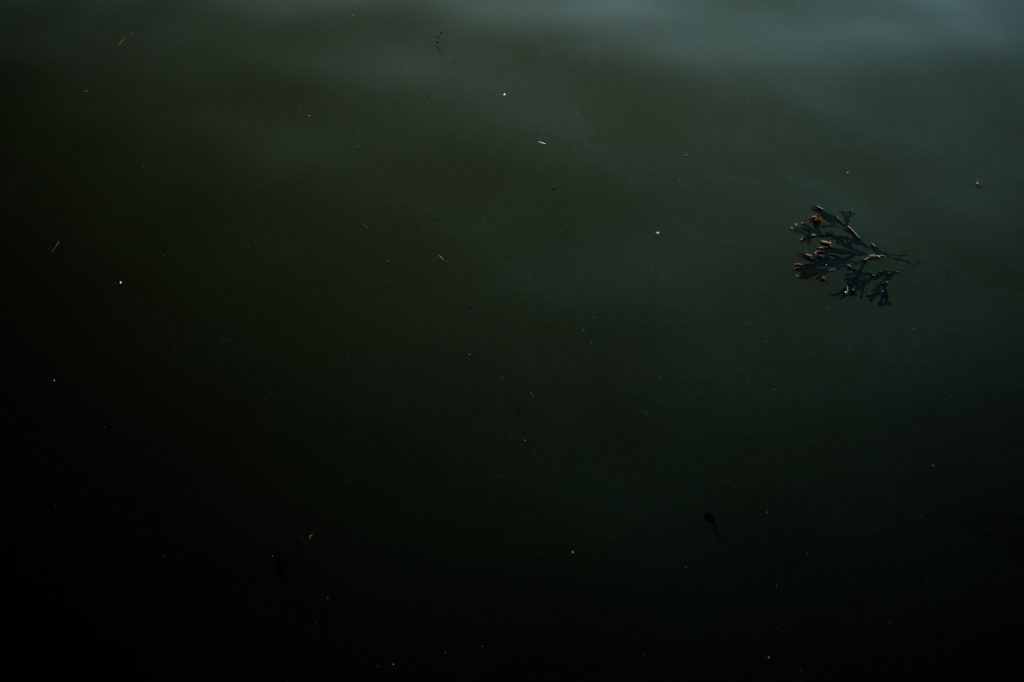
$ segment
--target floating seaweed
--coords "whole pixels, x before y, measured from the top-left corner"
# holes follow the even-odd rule
[[[855,213],[851,210],[841,211],[839,217],[827,211],[821,205],[814,205],[814,214],[804,222],[794,224],[790,229],[801,234],[800,242],[818,244],[813,251],[800,254],[805,262],[793,263],[797,278],[813,278],[824,283],[831,272],[841,271],[844,277],[844,288],[831,295],[843,298],[850,296],[866,297],[872,302],[877,298],[879,306],[891,305],[888,288],[890,281],[900,270],[869,270],[869,264],[885,259],[915,265],[905,254],[890,254],[874,243],[866,244],[850,224],[850,219]]]

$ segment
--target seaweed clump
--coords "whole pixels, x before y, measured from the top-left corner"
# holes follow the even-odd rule
[[[870,270],[870,264],[887,259],[914,265],[904,254],[890,254],[874,243],[865,243],[849,222],[855,211],[845,209],[837,216],[827,211],[820,205],[814,205],[814,214],[804,222],[795,223],[790,229],[801,234],[800,241],[806,243],[818,242],[815,251],[800,253],[805,262],[793,263],[797,278],[806,279],[813,278],[824,283],[829,274],[838,271],[843,273],[844,288],[831,295],[843,298],[850,296],[866,297],[880,306],[890,306],[889,283],[894,276],[899,273],[900,269]]]

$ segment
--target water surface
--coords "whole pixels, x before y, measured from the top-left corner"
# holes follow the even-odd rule
[[[975,674],[1004,659],[1001,613],[1020,600],[1014,554],[964,520],[1020,516],[1017,409],[1021,373],[1022,239],[1012,220],[1021,182],[1022,12],[1011,2],[329,2],[3,3],[10,332],[19,348],[16,376],[25,444],[9,465],[10,511],[34,520],[14,534],[12,555],[32,587],[25,611],[31,623],[60,613],[63,641],[87,659],[127,675],[189,668],[179,648],[212,655],[229,668],[357,679],[394,672],[474,677],[674,670],[723,675],[951,668]],[[829,296],[842,286],[794,280],[790,265],[803,247],[787,228],[815,205],[854,209],[862,236],[915,259],[891,284],[893,307]],[[721,538],[701,518],[712,512]],[[25,645],[51,647],[27,633]]]

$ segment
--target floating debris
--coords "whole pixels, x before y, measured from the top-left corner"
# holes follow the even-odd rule
[[[128,39],[134,35],[141,27],[137,26],[129,31],[128,33],[122,36],[116,46],[116,48],[122,47]]]
[[[815,213],[805,221],[793,224],[790,229],[801,234],[800,242],[805,243],[818,242],[814,251],[799,254],[806,262],[793,264],[796,278],[804,279],[813,278],[824,283],[831,272],[843,270],[844,288],[831,295],[843,298],[854,295],[864,297],[867,287],[874,283],[867,295],[868,300],[877,301],[880,306],[891,305],[888,289],[889,281],[901,271],[897,269],[873,271],[867,269],[868,264],[888,257],[895,261],[915,265],[905,254],[889,254],[875,243],[865,244],[859,234],[850,224],[850,219],[854,214],[853,210],[841,211],[839,217],[833,214],[816,204],[812,209]]]

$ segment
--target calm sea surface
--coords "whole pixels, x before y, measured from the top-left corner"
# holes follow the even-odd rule
[[[177,679],[198,669],[288,679],[592,679],[595,675],[789,678],[941,670],[978,675],[1012,660],[1024,549],[1020,413],[1024,338],[1024,233],[1017,222],[1024,171],[1024,4],[1008,1],[391,1],[0,2],[7,324],[16,423],[5,465],[6,559],[19,575],[24,670],[47,674],[67,665],[132,679]],[[788,228],[820,203],[833,212],[853,207],[857,232],[892,253],[910,254],[890,286],[891,306],[837,296],[841,272],[824,283],[793,278],[792,264],[807,247]]]

